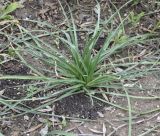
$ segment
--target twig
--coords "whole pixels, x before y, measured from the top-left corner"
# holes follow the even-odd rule
[[[77,128],[84,124],[84,122],[83,122],[81,123],[80,124],[76,126],[66,130],[66,132],[69,132],[75,129],[79,129]]]
[[[147,16],[152,14],[159,13],[160,11],[160,10],[156,10],[152,12],[150,12],[145,14],[144,16]]]
[[[149,118],[147,119],[143,119],[136,122],[133,122],[132,125],[134,125],[142,123],[146,121],[148,121],[154,118],[160,114],[160,113],[157,113],[155,114]],[[109,132],[108,136],[111,136],[117,131],[121,128],[122,128],[128,125],[127,123],[124,124],[116,128],[113,127],[114,130],[110,133]]]

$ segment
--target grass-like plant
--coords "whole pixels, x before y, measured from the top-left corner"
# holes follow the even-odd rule
[[[121,20],[121,23],[115,28],[111,27],[110,31],[108,32],[104,43],[100,50],[95,51],[96,44],[102,33],[107,33],[103,26],[110,25],[116,15],[120,14],[118,9],[108,20],[102,22],[100,19],[100,6],[98,3],[96,6],[95,11],[97,14],[97,22],[94,30],[90,30],[93,32],[93,35],[86,38],[85,43],[83,49],[79,49],[78,37],[77,32],[81,31],[76,28],[72,14],[70,14],[70,19],[66,14],[60,2],[62,10],[67,21],[68,29],[66,30],[61,30],[54,27],[45,23],[39,22],[37,23],[45,25],[51,28],[55,32],[49,32],[45,30],[39,30],[29,31],[19,25],[18,26],[22,34],[19,37],[11,35],[6,35],[11,42],[18,47],[14,48],[16,53],[24,64],[25,64],[31,69],[35,76],[18,76],[2,75],[0,79],[25,79],[41,81],[48,85],[48,90],[52,88],[56,88],[60,89],[51,96],[49,97],[57,97],[58,100],[64,97],[69,96],[75,93],[81,93],[83,92],[90,96],[91,100],[93,97],[95,98],[94,94],[100,92],[99,89],[101,90],[111,88],[119,88],[124,89],[125,84],[123,86],[122,81],[134,79],[141,76],[145,74],[149,71],[155,71],[154,65],[158,62],[153,62],[146,60],[139,62],[133,62],[127,61],[132,57],[123,58],[111,61],[112,56],[126,47],[132,46],[146,41],[150,35],[148,34],[139,35],[131,36],[125,34],[124,29],[124,23],[126,19]],[[37,67],[36,68],[27,62],[22,54],[25,52],[33,57],[33,59],[40,61],[46,65],[47,65],[48,69]],[[51,36],[54,40],[58,39],[58,40],[66,51],[65,54],[53,44],[52,45],[39,38],[45,36]],[[144,69],[135,68],[136,66],[141,65],[149,65],[151,66]],[[117,68],[122,66],[126,68],[119,71],[117,71]],[[34,32],[42,33],[44,34],[34,35],[31,33]],[[48,75],[42,74],[46,72],[49,73]],[[36,90],[32,95],[37,94]],[[128,4],[127,2],[123,7]],[[51,70],[48,68],[53,68]]]
[[[115,104],[97,97],[93,94],[100,93],[108,93],[103,90],[111,88],[124,89],[125,91],[125,96],[128,98],[130,118],[132,113],[130,102],[130,96],[126,90],[127,85],[124,85],[125,81],[128,80],[134,79],[141,76],[145,74],[149,71],[155,70],[154,65],[158,62],[152,62],[149,60],[145,60],[138,62],[125,61],[128,59],[128,61],[131,57],[122,58],[117,60],[111,59],[113,55],[122,50],[126,47],[133,46],[137,44],[145,42],[149,38],[149,34],[138,35],[132,36],[126,35],[124,29],[124,23],[126,19],[122,19],[120,23],[116,28],[112,27],[107,31],[106,38],[104,43],[100,50],[95,51],[95,47],[99,38],[101,37],[102,33],[106,33],[106,31],[103,26],[107,26],[111,24],[115,17],[120,13],[118,9],[110,18],[105,21],[101,21],[100,16],[100,6],[98,3],[96,6],[95,11],[97,14],[97,22],[94,30],[91,30],[94,35],[86,37],[85,43],[83,49],[79,48],[78,36],[77,33],[81,30],[78,30],[74,22],[72,14],[67,16],[60,2],[60,4],[67,22],[68,28],[67,30],[61,30],[49,25],[47,26],[51,27],[54,32],[49,32],[45,30],[29,31],[19,25],[18,26],[22,34],[19,37],[15,36],[7,35],[8,39],[15,45],[17,45],[17,48],[13,47],[16,53],[24,64],[25,64],[31,69],[34,74],[33,76],[12,76],[6,75],[0,76],[0,79],[27,79],[40,81],[45,85],[43,89],[36,89],[35,92],[31,93],[21,100],[17,100],[12,106],[10,102],[3,100],[1,102],[9,107],[9,108],[4,111],[3,114],[14,107],[18,110],[23,111],[23,115],[28,112],[34,113],[38,113],[38,109],[46,106],[65,97],[75,94],[80,93],[84,93],[90,97],[91,99],[94,98],[120,108],[124,110],[128,110],[128,109]],[[21,102],[26,101],[30,101],[35,94],[43,90],[49,90],[53,88],[57,90],[55,92],[44,97],[40,98],[36,98],[33,100],[48,100],[46,103],[34,109],[30,108],[22,108]],[[40,61],[46,65],[47,65],[48,69],[36,67],[28,63],[22,55],[24,52],[33,57],[33,59]],[[50,44],[42,40],[40,37],[50,35],[54,40],[58,39],[58,40],[66,51],[65,53],[58,49],[55,44]],[[147,65],[151,66],[144,69],[136,68],[137,65]],[[42,32],[44,33],[39,35],[35,35],[31,32],[36,32],[40,33]],[[125,66],[125,69],[119,70],[116,69],[121,66]],[[45,76],[44,72],[50,73]],[[53,68],[51,70],[48,68]],[[131,119],[130,122],[131,125]]]
[[[18,21],[19,20],[14,20],[14,17],[9,14],[13,12],[17,9],[20,8],[24,7],[23,6],[23,5],[17,2],[12,2],[14,3],[11,3],[8,5],[4,7],[0,8],[0,25],[4,25],[10,22],[13,23],[17,23]]]

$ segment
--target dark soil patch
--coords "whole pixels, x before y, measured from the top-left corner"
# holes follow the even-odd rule
[[[104,106],[105,105],[97,101],[94,101],[94,104],[92,105],[91,99],[87,96],[83,94],[75,94],[77,95],[70,96],[64,99],[63,99],[56,103],[55,108],[55,113],[59,115],[62,115],[76,117],[84,118],[95,119],[98,117],[98,113],[96,112],[101,111],[102,113]]]
[[[3,96],[13,99],[19,99],[23,97],[24,95],[25,97],[25,92],[23,86],[24,85],[25,85],[30,82],[27,80],[0,80],[0,90],[5,90]],[[25,66],[19,62],[15,60],[11,60],[0,66],[0,73],[2,73],[4,75],[27,75],[30,70]],[[15,87],[17,86],[22,86],[20,87]]]
[[[39,133],[39,131],[32,131],[30,134],[26,133],[29,129],[31,127],[35,127],[39,125],[40,125],[40,123],[35,116],[28,116],[27,115],[28,119],[25,118],[25,115],[24,117],[22,116],[20,117],[18,117],[14,119],[4,120],[2,122],[2,126],[0,123],[0,127],[1,133],[2,131],[4,135],[7,136],[29,136],[27,135],[36,136],[42,136]],[[33,120],[34,118],[34,122]]]
[[[3,74],[13,75],[17,74],[15,75],[27,75],[27,74],[29,71],[29,69],[25,66],[19,62],[15,60],[10,60],[12,61],[9,61],[1,66],[0,68],[0,72]]]
[[[27,89],[30,84],[34,84],[34,81],[28,80],[20,80],[18,79],[14,80],[10,79],[12,80],[0,80],[0,90],[4,90],[4,94],[3,92],[2,97],[6,99],[10,99],[17,100],[22,99],[28,95],[30,93],[27,90]],[[30,69],[26,66],[20,63],[19,61],[15,60],[11,60],[0,66],[0,72],[4,75],[21,75],[26,76],[24,75],[29,75]],[[40,105],[40,101],[27,101],[23,103],[25,105],[32,108],[38,107]],[[43,91],[41,94],[36,94],[41,96],[43,95]],[[35,96],[30,96],[33,97]]]

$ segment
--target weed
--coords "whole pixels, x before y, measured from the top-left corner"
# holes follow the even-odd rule
[[[154,27],[152,31],[152,32],[156,32],[155,31],[160,29],[160,21],[158,21]]]
[[[131,11],[128,18],[129,20],[129,24],[130,22],[133,26],[137,26],[139,23],[141,18],[144,16],[144,12],[142,12],[138,14],[135,14],[132,10],[132,13]]]
[[[27,95],[29,95],[30,96],[31,94],[31,97],[38,88],[32,85],[31,85],[27,87],[29,88],[25,89],[27,90]]]
[[[64,49],[68,50],[65,55],[59,50],[55,46],[43,41],[39,36],[35,36],[29,31],[19,25],[18,26],[23,35],[18,37],[8,36],[9,40],[15,45],[17,45],[17,48],[12,47],[17,55],[21,60],[25,64],[33,71],[35,76],[1,76],[0,79],[26,79],[42,81],[43,84],[46,83],[46,90],[53,88],[61,88],[58,92],[53,93],[52,96],[47,97],[57,97],[56,101],[63,98],[71,95],[75,93],[79,93],[83,92],[90,96],[91,100],[93,95],[101,88],[119,88],[123,89],[124,85],[120,82],[123,81],[132,80],[145,74],[149,71],[154,71],[152,64],[156,64],[156,62],[152,62],[145,60],[145,62],[139,62],[139,64],[147,65],[151,65],[152,68],[140,69],[134,68],[137,66],[137,62],[126,62],[125,64],[121,64],[123,59],[115,60],[110,60],[112,56],[121,50],[128,46],[133,46],[139,43],[143,43],[147,40],[150,35],[148,34],[132,36],[128,36],[123,32],[125,18],[117,27],[116,29],[112,29],[108,34],[104,43],[104,44],[99,51],[95,51],[94,47],[96,46],[97,41],[101,35],[105,31],[101,25],[106,25],[110,24],[115,16],[119,11],[118,11],[113,15],[106,21],[100,23],[100,6],[98,3],[96,7],[96,12],[98,17],[98,21],[91,37],[86,38],[85,44],[83,50],[79,50],[79,46],[77,32],[79,31],[74,23],[74,20],[71,13],[71,20],[69,19],[60,3],[62,9],[68,24],[69,28],[66,30],[58,30],[54,27],[51,29],[56,31],[52,33],[47,32],[46,36],[47,35],[51,35],[54,39],[58,39],[64,45]],[[26,61],[21,52],[24,52],[36,59],[37,59],[49,67],[55,68],[54,70],[46,69],[33,66]],[[44,89],[32,88],[30,86],[29,90],[30,90],[34,93],[32,95]],[[116,70],[118,67],[124,65],[126,68],[119,71]],[[51,78],[43,74],[43,72],[52,75]],[[29,43],[26,39],[30,39]],[[23,43],[24,47],[20,44]],[[112,46],[110,48],[111,42]]]
[[[0,25],[4,25],[5,23],[12,22],[19,22],[13,19],[15,18],[11,15],[9,14],[11,13],[17,9],[20,8],[24,7],[19,3],[17,2],[12,2],[14,3],[11,3],[5,7],[4,7],[0,9]]]
[[[48,25],[55,32],[49,32],[44,30],[42,35],[36,35],[19,25],[16,25],[20,28],[21,35],[17,36],[9,35],[7,36],[9,41],[13,44],[17,46],[16,48],[12,47],[17,55],[25,65],[26,65],[31,69],[34,74],[27,76],[10,76],[4,75],[0,76],[0,79],[16,79],[23,80],[27,79],[32,80],[41,81],[43,86],[40,88],[31,88],[29,89],[32,93],[20,100],[14,101],[14,104],[9,102],[13,100],[7,100],[1,99],[2,104],[6,105],[7,108],[0,115],[5,115],[7,111],[14,108],[22,112],[18,115],[29,113],[44,114],[38,111],[42,108],[71,95],[80,93],[84,93],[90,97],[93,103],[93,98],[129,112],[129,136],[131,136],[132,113],[138,113],[131,108],[130,99],[131,95],[128,94],[128,89],[131,89],[126,83],[144,75],[150,72],[157,70],[155,66],[159,64],[159,60],[155,61],[148,59],[143,60],[139,62],[130,61],[126,61],[126,58],[114,59],[114,55],[121,51],[126,47],[130,47],[138,44],[145,43],[148,39],[150,42],[150,34],[137,35],[131,36],[126,35],[124,31],[124,23],[126,20],[126,18],[121,20],[120,24],[115,28],[111,28],[109,32],[107,31],[106,38],[103,46],[99,50],[95,50],[96,43],[103,33],[106,33],[106,31],[103,26],[107,26],[112,22],[114,18],[119,12],[118,10],[108,19],[104,21],[101,21],[100,16],[100,5],[97,3],[95,10],[97,15],[97,22],[93,31],[93,36],[87,36],[84,46],[82,50],[79,49],[79,45],[77,32],[80,32],[76,26],[71,12],[70,17],[66,15],[65,11],[60,3],[62,9],[67,22],[68,30],[63,30],[53,27],[55,26]],[[123,107],[111,102],[105,100],[94,95],[98,93],[107,94],[106,90],[111,88],[116,89],[122,89],[124,92],[124,94],[118,94],[123,97],[127,97],[128,103],[128,108]],[[33,100],[29,98],[36,94],[45,90],[46,92],[52,89],[58,90],[43,97],[34,98],[34,101],[39,100],[48,100],[36,108],[29,107],[21,105],[21,102]],[[24,52],[44,64],[48,66],[48,69],[36,67],[30,64],[22,54]],[[50,44],[39,37],[43,35],[50,35],[53,39],[57,39],[61,42],[54,42],[57,43],[61,43],[61,44],[66,52],[62,54],[62,51],[57,48],[56,44]],[[136,16],[132,12],[131,21],[136,24],[142,16],[142,12],[140,15]],[[123,69],[119,70],[121,66],[125,66]],[[38,34],[42,31],[37,30]],[[136,66],[140,66],[143,65],[143,68]],[[130,55],[127,59],[131,59]],[[36,23],[42,23],[41,21]],[[134,83],[133,87],[136,87]],[[35,29],[34,33],[37,31]]]

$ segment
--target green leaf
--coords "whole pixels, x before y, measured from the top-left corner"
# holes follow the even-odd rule
[[[3,19],[4,20],[10,20],[14,19],[14,17],[10,15],[5,15]]]
[[[132,23],[135,27],[139,22],[140,20],[144,15],[146,13],[142,12],[138,14],[136,14],[132,11],[131,10],[128,20],[129,18],[129,23]]]
[[[7,19],[12,19],[11,16],[7,15],[10,13],[14,11],[19,8],[22,8],[24,6],[18,2],[14,2],[10,4],[4,8],[0,10],[1,14],[0,12],[0,20]]]
[[[0,131],[0,136],[5,136],[1,133]]]

